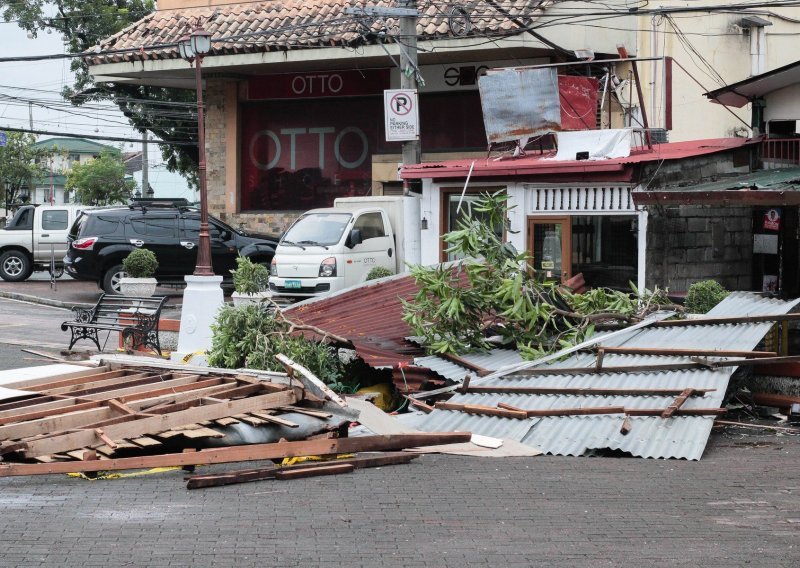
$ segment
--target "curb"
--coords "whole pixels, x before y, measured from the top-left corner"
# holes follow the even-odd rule
[[[91,308],[94,304],[68,302],[18,293],[5,291],[0,290],[0,297],[37,304],[66,309],[71,309],[72,307]]]
[[[0,290],[0,298],[5,298],[37,304],[66,309],[71,309],[74,307],[86,308],[88,309],[94,307],[95,303],[91,303],[69,302],[36,296]],[[165,310],[182,310],[182,304],[166,304],[164,307]]]

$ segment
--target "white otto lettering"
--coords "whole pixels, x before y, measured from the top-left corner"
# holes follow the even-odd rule
[[[332,127],[312,127],[310,128],[285,128],[280,130],[280,135],[268,129],[259,131],[252,138],[249,145],[249,156],[252,163],[260,170],[269,170],[276,167],[280,163],[283,153],[284,146],[288,146],[289,169],[293,171],[297,169],[298,147],[300,143],[297,137],[304,136],[317,136],[318,144],[318,167],[325,170],[326,136],[336,133],[336,129]],[[346,169],[356,169],[364,163],[369,153],[369,144],[366,134],[359,127],[351,126],[343,129],[336,135],[333,146],[335,161],[342,167]],[[348,160],[342,155],[341,148],[344,138],[349,135],[357,137],[361,144],[361,152],[355,160]],[[267,162],[261,161],[269,156],[265,148],[258,145],[264,137],[268,138],[274,147],[274,155]],[[303,152],[308,154],[308,148],[304,146]]]
[[[299,95],[316,95],[337,94],[343,89],[343,79],[341,75],[337,74],[333,74],[327,75],[323,74],[321,75],[299,75],[293,78],[291,84],[291,89],[294,94]]]

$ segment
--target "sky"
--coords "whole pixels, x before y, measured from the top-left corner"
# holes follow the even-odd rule
[[[138,139],[142,136],[129,126],[126,120],[114,105],[108,104],[101,107],[94,103],[84,107],[74,107],[59,96],[62,87],[74,83],[69,59],[58,60],[31,62],[0,62],[0,131],[5,126],[23,128],[30,128],[30,111],[32,111],[34,130],[81,134],[98,135]],[[37,38],[28,38],[26,33],[14,24],[0,21],[0,58],[20,56],[61,54],[66,50],[58,33],[40,33]],[[122,143],[97,140],[119,148]],[[124,145],[124,151],[131,151],[135,148],[130,143]],[[141,144],[136,144],[135,149],[140,149]]]
[[[94,102],[77,108],[60,97],[61,87],[74,84],[69,59],[32,62],[0,62],[0,132],[6,127],[30,128],[30,113],[33,118],[33,130],[70,134],[118,137],[139,140],[142,135],[129,126],[128,122],[115,105],[107,102],[101,106]],[[48,55],[66,53],[59,34],[40,33],[37,38],[28,38],[26,33],[14,24],[0,21],[0,58],[36,55]],[[194,196],[183,177],[165,170],[158,147],[151,144],[148,159],[150,166],[150,183],[156,191],[156,197],[185,197],[193,201]],[[96,140],[128,152],[141,150],[141,143],[125,143],[116,141]],[[39,140],[58,137],[54,135],[39,135]],[[136,182],[141,183],[140,171]]]

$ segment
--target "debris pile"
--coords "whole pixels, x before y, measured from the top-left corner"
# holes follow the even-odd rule
[[[358,413],[305,369],[284,357],[287,373],[245,373],[220,370],[176,370],[163,363],[152,366],[109,363],[38,378],[3,382],[0,395],[0,476],[103,471],[170,466],[188,466],[258,460],[277,460],[299,456],[333,456],[363,452],[394,452],[406,448],[470,441],[469,433],[432,434],[428,433],[344,438],[350,421],[358,418]],[[284,468],[265,467],[193,479],[188,486],[201,487],[271,478],[282,479],[347,472],[359,468],[409,462],[415,455],[401,456],[391,453]]]

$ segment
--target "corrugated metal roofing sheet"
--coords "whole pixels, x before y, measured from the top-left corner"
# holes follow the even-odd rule
[[[464,429],[480,434],[517,440],[550,454],[563,455],[585,455],[593,450],[609,448],[626,452],[639,457],[699,459],[702,455],[714,420],[714,416],[630,417],[631,431],[625,436],[620,431],[625,416],[621,414],[538,417],[525,420],[484,416],[449,410],[436,409],[432,413],[415,419],[414,426],[422,430],[441,431]],[[608,354],[603,358],[604,366],[637,366],[635,371],[624,373],[580,374],[566,369],[595,366],[595,355],[580,352],[560,362],[537,368],[565,369],[564,375],[528,375],[511,373],[501,376],[474,379],[470,385],[554,388],[664,389],[716,389],[701,396],[688,398],[683,409],[719,408],[735,367],[671,371],[648,371],[640,369],[642,365],[689,361],[686,357],[670,356]],[[770,327],[769,323],[743,323],[735,324],[656,328],[645,328],[610,337],[601,345],[608,346],[751,350],[756,347]],[[618,406],[634,409],[665,409],[676,397],[629,395],[548,395],[468,392],[454,395],[449,402],[494,407],[501,403],[529,410]],[[789,302],[761,297],[751,293],[733,293],[710,313],[709,317],[728,317],[748,315],[776,315],[787,313],[799,303],[800,298]],[[517,423],[529,424],[530,428],[521,440],[517,437],[526,428]],[[508,435],[501,429],[508,426]]]

